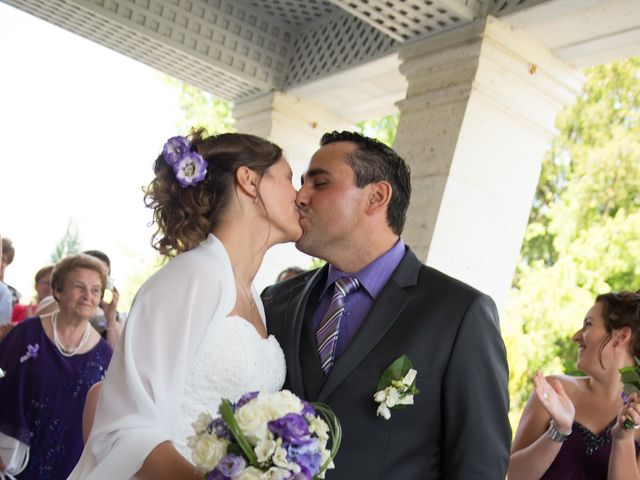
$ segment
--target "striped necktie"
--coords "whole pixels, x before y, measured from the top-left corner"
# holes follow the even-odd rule
[[[317,348],[320,358],[323,371],[326,375],[331,369],[334,362],[341,317],[344,310],[346,297],[360,286],[357,277],[344,277],[336,280],[334,292],[330,305],[316,332]]]

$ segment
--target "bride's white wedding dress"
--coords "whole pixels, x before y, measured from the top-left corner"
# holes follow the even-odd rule
[[[285,380],[285,362],[282,350],[274,337],[262,338],[252,324],[242,318],[230,315],[235,305],[237,295],[231,263],[222,243],[211,234],[203,244],[174,258],[155,274],[141,287],[133,303],[122,337],[114,352],[101,392],[91,433],[79,462],[69,478],[76,480],[121,480],[133,478],[151,451],[161,443],[171,441],[178,451],[188,459],[187,438],[194,434],[191,425],[202,411],[214,415],[222,397],[235,402],[242,394],[254,391],[278,391]],[[257,292],[253,289],[252,294],[264,323],[264,310]]]
[[[207,412],[215,417],[217,413],[214,409],[223,398],[236,402],[242,394],[253,391],[276,391],[281,389],[285,379],[285,361],[283,352],[275,337],[262,338],[252,324],[240,317],[229,316],[211,326],[203,345],[207,346],[199,353],[193,369],[186,378],[183,396],[174,439],[174,444],[183,456],[190,459],[192,454],[186,446],[186,439],[194,433],[191,424],[200,413]]]

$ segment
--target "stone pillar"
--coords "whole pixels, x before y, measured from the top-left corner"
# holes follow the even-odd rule
[[[490,295],[501,308],[511,284],[541,167],[544,152],[554,135],[555,116],[560,109],[573,101],[584,81],[575,69],[554,56],[546,49],[493,17],[489,17],[464,28],[406,46],[400,51],[401,71],[408,80],[407,98],[397,104],[401,112],[395,147],[411,165],[413,194],[404,235],[404,239],[426,263],[468,283]]]
[[[282,147],[293,171],[294,185],[298,188],[300,184],[300,177],[305,170],[313,153],[319,148],[319,140],[326,131],[354,129],[352,125],[314,105],[282,92],[273,92],[237,103],[234,107],[233,112],[236,127],[239,132],[253,134],[266,138]],[[255,283],[258,288],[262,288],[274,282],[278,273],[285,268],[294,265],[306,268],[310,266],[311,258],[297,250],[293,244],[274,246],[266,255],[263,265],[256,278]]]

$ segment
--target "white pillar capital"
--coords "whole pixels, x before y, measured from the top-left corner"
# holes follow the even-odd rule
[[[546,48],[493,17],[489,17],[463,28],[403,48],[400,53],[401,68],[409,83],[406,98],[397,103],[401,113],[395,147],[411,165],[413,191],[404,238],[426,262],[492,295],[499,305],[503,302],[511,283],[539,174],[544,151],[554,134],[555,117],[560,109],[571,102],[579,92],[583,78],[574,68],[551,54]]]

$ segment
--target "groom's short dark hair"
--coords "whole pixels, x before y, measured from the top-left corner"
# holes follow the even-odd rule
[[[392,195],[387,210],[386,218],[389,226],[395,234],[400,235],[404,227],[411,194],[410,169],[406,163],[394,150],[377,140],[367,137],[355,132],[344,131],[340,132],[335,131],[330,133],[325,133],[321,139],[320,144],[322,146],[338,142],[352,142],[358,147],[353,154],[347,157],[346,161],[354,172],[356,187],[361,188],[371,183],[382,181],[388,181],[392,188]]]

